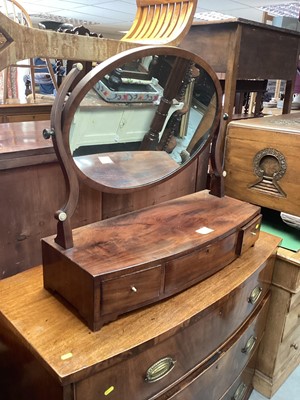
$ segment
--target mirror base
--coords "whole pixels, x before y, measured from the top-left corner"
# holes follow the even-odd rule
[[[211,195],[205,190],[141,210],[102,221],[73,230],[74,247],[66,250],[55,243],[54,236],[42,240],[44,285],[46,289],[57,293],[72,306],[92,331],[99,330],[104,324],[116,319],[123,314],[156,302],[180,292],[208,277],[223,268],[254,244],[258,237],[260,224],[260,208],[242,201],[226,197],[219,198]]]

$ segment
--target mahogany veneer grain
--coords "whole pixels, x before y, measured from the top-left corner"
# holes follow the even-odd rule
[[[66,250],[56,244],[53,237],[42,239],[42,246],[45,288],[58,293],[76,308],[91,329],[97,330],[105,323],[128,311],[160,300],[194,284],[218,271],[237,257],[244,242],[251,246],[259,235],[259,223],[247,231],[250,241],[247,241],[242,228],[255,219],[256,223],[260,211],[259,207],[227,197],[220,198],[211,195],[205,190],[138,211],[82,227],[73,231],[74,247]],[[210,229],[209,233],[201,234],[198,229]]]

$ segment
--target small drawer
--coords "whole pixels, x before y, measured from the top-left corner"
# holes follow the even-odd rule
[[[244,400],[249,398],[249,396],[253,389],[252,383],[254,375],[257,356],[257,350],[256,350],[247,365],[243,371],[231,386],[219,400]]]
[[[292,294],[291,297],[290,306],[290,310],[291,310],[299,305],[300,305],[300,291],[296,294]]]
[[[300,304],[296,305],[298,306],[293,307],[287,315],[285,321],[284,328],[283,332],[282,339],[283,340],[292,332],[300,326]]]
[[[144,304],[151,302],[160,296],[162,284],[162,267],[159,265],[148,269],[126,275],[113,279],[105,281],[102,281],[101,288],[101,314],[104,315],[112,313],[119,313],[132,310]]]
[[[242,254],[253,245],[254,245],[257,240],[259,236],[260,230],[261,225],[262,215],[259,215],[256,217],[251,221],[240,229],[238,236],[238,238],[236,250],[237,255],[241,255]]]
[[[236,240],[236,232],[202,249],[178,258],[166,263],[165,293],[171,293],[190,286],[210,276],[230,263],[237,257],[235,252]]]
[[[299,357],[300,351],[300,325],[298,325],[298,327],[285,338],[281,344],[280,344],[276,361],[276,367],[275,365],[274,375],[283,368],[284,365],[293,358],[295,358]]]

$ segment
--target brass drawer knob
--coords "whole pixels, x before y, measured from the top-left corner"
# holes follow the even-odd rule
[[[256,286],[252,291],[248,299],[248,302],[252,304],[253,305],[257,302],[260,297],[262,292],[262,288],[258,286]]]
[[[251,352],[255,346],[257,339],[257,338],[252,335],[248,340],[244,348],[242,348],[242,353],[247,354],[251,353]]]
[[[137,289],[135,286],[131,286],[131,291],[135,293],[137,293],[138,290]]]
[[[157,381],[163,378],[169,374],[171,372],[175,365],[176,361],[174,360],[170,357],[166,357],[156,362],[151,366],[150,366],[146,372],[145,382],[152,383]]]
[[[296,349],[294,350],[298,350],[299,346],[295,343],[294,343],[290,345],[290,347]]]
[[[233,396],[231,399],[232,400],[243,400],[247,390],[247,385],[243,383],[241,383],[238,387]]]

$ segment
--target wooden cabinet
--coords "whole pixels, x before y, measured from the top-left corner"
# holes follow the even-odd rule
[[[299,189],[300,181],[299,175],[294,172],[299,170],[300,132],[299,126],[300,120],[300,112],[292,114],[232,122],[228,125],[225,162],[225,169],[227,173],[225,180],[225,191],[227,195],[265,207],[295,215],[300,215],[300,193]]]
[[[275,264],[272,284],[271,288],[272,292],[268,322],[265,335],[259,351],[257,369],[254,380],[255,388],[264,395],[270,398],[274,394],[289,375],[300,362],[300,253],[294,253],[286,249],[279,248]]]
[[[177,295],[141,310],[132,312],[102,327],[101,331],[93,332],[62,302],[43,288],[41,266],[0,281],[0,383],[5,400],[42,399],[61,400],[127,399],[138,400],[149,399],[198,399],[209,400],[229,399],[240,393],[238,399],[247,399],[252,389],[251,384],[257,350],[264,332],[269,300],[269,290],[277,246],[280,239],[262,232],[255,244],[219,272]],[[154,267],[148,271],[152,274],[159,270]],[[14,384],[17,377],[18,385]]]

